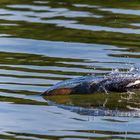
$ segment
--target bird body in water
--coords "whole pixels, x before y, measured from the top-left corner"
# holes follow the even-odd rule
[[[139,73],[131,72],[113,72],[111,73],[106,75],[100,76],[94,76],[92,75],[80,77],[68,80],[63,81],[58,83],[50,88],[41,95],[61,95],[78,94],[90,94],[98,92],[106,92],[104,93],[113,92],[124,92],[131,91],[135,90],[140,89],[140,75]]]

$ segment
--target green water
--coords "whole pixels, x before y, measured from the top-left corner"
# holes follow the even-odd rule
[[[82,140],[93,139],[106,140],[111,139],[118,140],[123,139],[132,140],[136,140],[140,139],[140,118],[127,115],[122,116],[117,114],[113,115],[103,115],[104,108],[121,112],[135,110],[138,114],[140,109],[139,92],[130,95],[121,93],[119,94],[100,94],[84,96],[63,96],[44,98],[39,95],[57,82],[68,79],[89,74],[102,75],[109,72],[116,68],[121,70],[126,71],[132,67],[140,67],[140,2],[137,0],[134,1],[130,0],[125,1],[117,0],[110,0],[106,1],[100,0],[87,1],[79,0],[73,0],[69,1],[63,0],[52,0],[48,1],[44,0],[0,0],[0,88],[0,139],[28,140],[35,139],[77,140],[82,139]],[[89,109],[96,111],[96,115],[91,113]],[[48,106],[48,101],[55,103]],[[97,114],[97,110],[101,110],[101,114]],[[82,111],[83,108],[87,110]]]

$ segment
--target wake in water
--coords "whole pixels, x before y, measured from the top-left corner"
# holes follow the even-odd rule
[[[60,95],[79,94],[90,94],[98,92],[103,92],[107,93],[112,92],[128,92],[140,89],[140,73],[138,69],[132,69],[127,72],[113,71],[111,73],[101,76],[94,76],[92,75],[88,76],[80,77],[73,79],[63,81],[58,83],[50,88],[41,95]]]

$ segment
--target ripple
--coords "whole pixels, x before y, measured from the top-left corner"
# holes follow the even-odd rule
[[[36,4],[48,4],[50,2],[48,1],[32,1]]]
[[[131,24],[131,25],[135,26],[140,27],[140,23],[135,23]]]
[[[21,20],[17,18],[22,17],[22,20],[29,22],[30,22],[32,21],[30,19],[28,20],[27,16],[36,16],[36,19],[35,17],[31,19],[35,19],[32,22],[33,22],[37,21],[37,18],[49,18],[62,16],[67,18],[71,18],[74,17],[72,18],[83,17],[89,17],[93,18],[91,17],[101,18],[102,16],[92,14],[92,13],[84,11],[73,11],[66,8],[52,8],[48,6],[39,6],[33,5],[35,6],[31,5],[7,5],[7,8],[11,8],[13,10],[0,9],[0,12],[6,14],[10,14],[10,15],[8,15],[4,17],[3,18],[7,19],[12,20],[12,18],[17,20]],[[34,11],[20,11],[21,10],[23,9],[29,9]],[[18,11],[13,9],[17,8],[20,10]],[[36,12],[38,11],[42,11],[44,12]],[[48,12],[45,12],[43,11],[47,11]],[[38,21],[39,22],[42,22],[40,21],[42,20]],[[12,17],[10,16],[11,15],[12,15]],[[2,16],[0,17],[2,18]]]
[[[0,34],[0,37],[7,37],[12,35],[6,34]]]
[[[134,15],[138,15],[139,16],[140,14],[140,10],[124,9],[116,8],[102,8],[99,10],[105,11],[109,11],[113,13],[126,14]]]
[[[25,8],[30,9],[36,11],[44,11],[57,12],[65,12],[69,10],[65,8],[52,8],[48,6],[44,6],[30,5],[7,5],[7,7],[12,8],[27,9]]]
[[[140,32],[140,30],[138,29],[124,28],[117,28],[105,27],[101,26],[91,25],[77,24],[78,23],[74,24],[75,23],[69,24],[71,23],[64,25],[66,24],[61,23],[56,25],[59,26],[67,28],[76,29],[83,30],[98,31],[113,32],[115,32],[127,34],[139,34]]]
[[[79,7],[90,8],[99,8],[99,6],[95,5],[82,4],[74,4],[75,7]]]
[[[0,26],[18,26],[18,24],[14,24],[2,23],[4,24],[0,24]]]

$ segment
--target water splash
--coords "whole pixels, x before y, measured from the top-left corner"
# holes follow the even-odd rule
[[[118,69],[114,69],[108,74],[103,76],[106,78],[107,77],[118,78],[116,77],[125,78],[140,78],[140,69],[137,67],[132,67],[126,71],[123,71]]]

